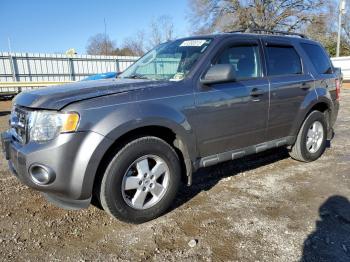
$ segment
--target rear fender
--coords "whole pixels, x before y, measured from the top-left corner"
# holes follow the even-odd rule
[[[304,100],[299,108],[297,116],[293,124],[290,135],[294,137],[293,144],[304,121],[313,108],[322,103],[327,105],[328,109],[328,110],[332,111],[333,109],[333,105],[330,94],[329,93],[325,88],[317,88],[313,90],[312,90],[306,95]]]

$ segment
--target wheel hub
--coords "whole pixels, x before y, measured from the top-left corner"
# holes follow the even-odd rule
[[[123,198],[126,203],[133,208],[138,209],[146,209],[152,207],[162,199],[169,186],[169,169],[165,161],[160,157],[153,155],[148,155],[140,158],[133,162],[129,167],[123,178],[122,191]]]
[[[307,150],[311,153],[313,153],[317,152],[320,148],[322,144],[324,137],[324,129],[322,125],[319,121],[315,121],[310,127],[310,128],[308,131],[306,141],[306,146]]]

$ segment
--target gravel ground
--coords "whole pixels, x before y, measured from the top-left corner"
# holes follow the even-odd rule
[[[80,211],[68,211],[57,208],[46,202],[40,193],[34,191],[21,184],[9,173],[5,159],[0,156],[0,261],[21,261],[25,260],[40,261],[88,261],[92,260],[109,261],[147,260],[162,261],[194,261],[198,260],[219,261],[350,261],[350,104],[350,89],[342,89],[341,108],[335,129],[336,135],[330,146],[320,159],[312,163],[300,163],[289,158],[285,149],[278,149],[201,170],[194,175],[194,185],[189,188],[183,188],[171,211],[159,219],[140,225],[131,225],[120,222],[111,218],[102,211],[93,207]],[[10,102],[0,102],[0,130],[6,130],[10,106]]]

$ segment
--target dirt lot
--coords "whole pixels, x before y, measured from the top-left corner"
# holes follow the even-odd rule
[[[46,202],[40,194],[19,183],[16,178],[9,173],[6,162],[1,155],[0,162],[0,260],[15,261],[29,260],[48,261],[88,261],[92,260],[109,261],[121,260],[190,261],[198,260],[217,261],[229,260],[234,261],[321,261],[350,261],[350,93],[350,89],[342,89],[341,108],[335,130],[336,136],[322,158],[315,162],[306,164],[291,160],[284,149],[273,150],[265,153],[201,170],[194,175],[194,186],[182,190],[171,211],[159,219],[140,225],[125,224],[111,218],[102,211],[92,207],[82,211],[67,211],[57,208]],[[0,102],[0,130],[6,129],[10,103]],[[187,244],[191,240],[195,240],[196,245],[192,248]]]

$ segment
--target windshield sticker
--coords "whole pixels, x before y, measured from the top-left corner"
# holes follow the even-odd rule
[[[187,40],[183,42],[182,42],[180,46],[183,47],[187,47],[185,46],[192,47],[199,47],[206,43],[207,41],[208,40],[203,40],[204,39],[200,40]]]
[[[179,81],[183,79],[184,77],[184,73],[181,73],[179,72],[175,74],[172,79],[168,79],[171,81]]]

